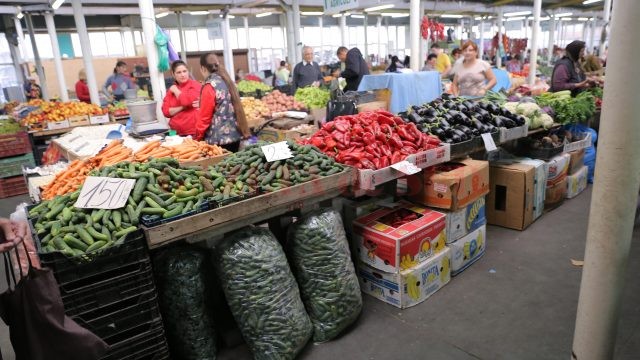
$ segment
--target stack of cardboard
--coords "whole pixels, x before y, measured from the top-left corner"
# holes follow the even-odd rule
[[[550,210],[562,204],[566,196],[567,190],[567,177],[569,166],[571,156],[567,153],[563,153],[551,159],[547,164],[548,168],[547,177],[547,185],[545,201],[545,209]]]
[[[569,170],[567,178],[567,187],[566,198],[570,199],[580,194],[587,187],[588,167],[584,165],[584,160],[585,150],[584,149],[573,152],[569,152],[570,156]]]

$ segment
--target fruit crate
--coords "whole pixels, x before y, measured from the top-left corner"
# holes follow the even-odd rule
[[[0,135],[0,158],[2,158],[24,154],[31,152],[31,145],[27,131],[20,131],[13,134],[6,134]]]
[[[29,193],[28,192],[28,188],[24,176],[16,176],[14,177],[4,178],[0,178],[0,198],[6,198]]]
[[[23,167],[35,167],[35,160],[32,152],[23,155],[0,159],[0,178],[5,178],[20,175],[22,174]]]
[[[157,319],[148,323],[142,324],[136,328],[110,337],[105,340],[110,346],[107,354],[102,357],[102,360],[138,360],[145,359],[154,360],[169,359],[170,357],[163,326],[161,319]]]

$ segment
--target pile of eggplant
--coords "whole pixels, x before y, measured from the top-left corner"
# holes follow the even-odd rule
[[[398,114],[404,121],[415,123],[422,132],[437,136],[443,142],[453,144],[470,140],[484,133],[495,133],[499,127],[511,128],[525,125],[526,120],[523,116],[515,114],[495,104],[485,101],[474,101],[459,97],[443,94],[442,97],[421,106],[412,106],[408,111]]]

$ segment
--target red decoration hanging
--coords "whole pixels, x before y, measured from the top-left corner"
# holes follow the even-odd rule
[[[435,21],[429,21],[428,16],[423,16],[421,24],[421,35],[424,40],[429,39],[433,42],[445,40],[445,28],[443,23],[439,23]]]

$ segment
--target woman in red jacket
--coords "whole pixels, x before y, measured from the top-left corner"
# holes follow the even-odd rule
[[[87,103],[91,103],[90,95],[89,90],[87,83],[86,71],[82,68],[79,72],[78,77],[79,79],[75,85],[76,95],[80,101]]]
[[[169,124],[170,128],[176,130],[177,134],[183,136],[196,136],[196,122],[198,114],[197,104],[200,94],[201,84],[195,80],[191,79],[185,62],[178,60],[172,63],[171,68],[175,82],[168,90],[167,94],[164,99],[162,109],[164,115],[170,119]]]

